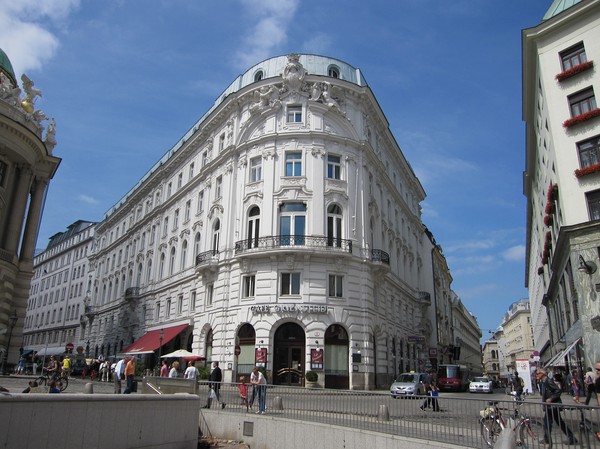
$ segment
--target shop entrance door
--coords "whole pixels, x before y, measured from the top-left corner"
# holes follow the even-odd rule
[[[299,325],[292,323],[287,323],[280,327],[275,334],[274,367],[274,383],[280,385],[301,386],[304,378],[304,369],[305,361],[304,357],[305,341],[305,337],[304,332]]]

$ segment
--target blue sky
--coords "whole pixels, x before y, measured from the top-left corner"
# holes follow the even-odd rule
[[[488,329],[495,329],[512,302],[528,296],[524,286],[525,198],[522,193],[522,174],[524,167],[524,124],[521,119],[521,30],[538,24],[552,0],[491,1],[487,0],[345,0],[101,0],[0,0],[0,46],[11,59],[18,78],[25,72],[44,94],[35,105],[56,120],[57,145],[53,153],[63,159],[49,190],[37,247],[44,248],[50,237],[78,219],[98,221],[207,110],[222,91],[240,73],[263,59],[292,52],[321,54],[336,57],[361,69],[389,121],[391,130],[429,195],[423,204],[423,220],[442,247],[454,279],[452,287],[477,318],[486,338]]]

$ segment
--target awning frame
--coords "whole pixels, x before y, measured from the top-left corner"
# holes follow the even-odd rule
[[[132,355],[142,355],[154,353],[158,348],[167,344],[187,328],[190,327],[188,323],[151,330],[145,333],[131,344],[122,350],[119,354]],[[162,334],[162,338],[158,336]]]

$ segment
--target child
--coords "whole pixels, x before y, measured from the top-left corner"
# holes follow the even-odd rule
[[[246,411],[247,413],[249,409],[248,396],[248,385],[246,384],[246,380],[245,376],[241,376],[240,379],[241,384],[238,384],[238,388],[242,406],[246,405]]]

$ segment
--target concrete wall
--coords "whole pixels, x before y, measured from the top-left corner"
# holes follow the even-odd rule
[[[99,448],[122,449],[197,449],[200,400],[198,396],[185,394],[167,395],[101,395],[64,394],[0,394],[0,447],[10,449],[74,449],[81,448],[92,449]]]
[[[408,447],[415,449],[465,449],[465,447],[450,444],[385,434],[357,429],[310,422],[295,421],[267,415],[243,414],[235,414],[211,410],[202,410],[200,418],[200,426],[204,436],[241,441],[247,444],[253,449],[270,449],[281,448],[290,449],[323,448],[364,449],[366,448],[393,449]]]

